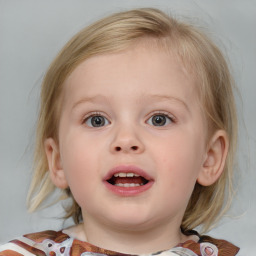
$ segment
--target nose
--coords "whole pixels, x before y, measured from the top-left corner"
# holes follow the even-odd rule
[[[110,146],[112,154],[113,153],[131,153],[138,154],[144,152],[145,148],[144,144],[142,141],[138,131],[136,133],[135,129],[130,128],[126,127],[127,128],[119,128],[116,132],[115,130],[115,135],[113,140]]]

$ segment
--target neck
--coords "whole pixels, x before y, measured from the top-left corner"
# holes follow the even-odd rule
[[[136,227],[132,230],[132,229],[121,228],[112,226],[111,227],[103,223],[95,222],[87,218],[83,225],[81,225],[85,234],[86,240],[90,243],[102,248],[123,253],[134,254],[153,253],[171,248],[177,245],[177,244],[186,240],[186,236],[181,233],[179,226],[175,225],[177,222],[165,224],[161,226],[157,224],[157,227],[145,229]]]

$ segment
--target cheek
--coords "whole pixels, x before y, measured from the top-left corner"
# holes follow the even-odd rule
[[[195,182],[200,171],[202,167],[203,151],[203,144],[199,141],[193,138],[193,136],[189,136],[182,133],[178,134],[178,133],[170,139],[163,141],[155,146],[155,151],[157,164],[156,165],[161,167],[162,171],[163,169],[167,178],[168,176],[170,181],[174,187],[176,183],[180,183],[180,184],[185,186],[189,186]]]
[[[70,186],[75,185],[78,183],[82,183],[88,179],[93,180],[91,176],[92,176],[93,172],[89,171],[96,168],[96,166],[94,166],[97,162],[95,158],[96,153],[93,148],[88,146],[87,144],[82,142],[82,140],[67,140],[63,146],[61,153],[62,165],[66,178]]]
[[[84,202],[88,203],[93,192],[97,186],[98,182],[97,169],[97,162],[94,156],[93,151],[89,148],[79,148],[81,147],[74,148],[70,147],[70,149],[64,152],[63,156],[65,160],[63,163],[63,167],[66,179],[70,189],[76,201],[80,206],[84,205]]]
[[[200,141],[197,140],[193,138],[190,138],[194,136],[189,136],[183,133],[176,133],[174,134],[168,138],[161,139],[161,141],[157,140],[157,141],[153,143],[155,152],[163,162],[167,162],[170,159],[177,161],[182,161],[179,163],[183,164],[182,160],[186,159],[188,161],[195,161],[201,157],[203,152],[203,148]]]

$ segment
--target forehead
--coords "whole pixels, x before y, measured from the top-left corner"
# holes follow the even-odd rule
[[[93,94],[100,90],[104,94],[113,94],[113,90],[125,90],[125,93],[137,91],[144,88],[144,93],[157,93],[157,91],[164,88],[168,91],[168,86],[162,86],[170,82],[170,88],[175,86],[177,95],[182,90],[184,94],[184,87],[187,94],[195,93],[196,88],[196,84],[194,75],[186,69],[178,56],[164,47],[157,46],[154,44],[142,42],[119,53],[111,53],[94,56],[86,60],[79,64],[64,82],[64,92],[66,100],[72,95],[78,98],[81,96],[81,89],[86,88],[87,97],[93,96]]]

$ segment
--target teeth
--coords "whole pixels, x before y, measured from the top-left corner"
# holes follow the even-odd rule
[[[117,183],[119,184],[115,184],[115,186],[124,187],[135,187],[143,185],[143,184],[144,183],[140,184],[135,183],[137,184],[133,183]]]
[[[117,177],[126,177],[126,173],[118,173],[113,176]]]
[[[139,177],[139,175],[134,173],[125,173],[121,172],[120,173],[116,173],[115,172],[114,177]]]

